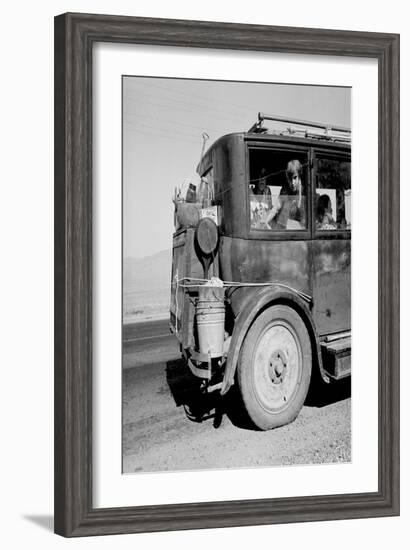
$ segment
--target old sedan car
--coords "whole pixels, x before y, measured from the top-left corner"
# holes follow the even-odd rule
[[[201,183],[192,189],[189,201],[176,201],[177,228],[173,236],[173,259],[171,289],[171,327],[180,343],[182,353],[192,372],[203,380],[204,391],[220,391],[223,396],[236,383],[248,417],[257,428],[266,430],[292,422],[303,406],[314,370],[328,384],[350,375],[351,340],[350,336],[351,314],[350,286],[351,274],[351,156],[350,131],[344,128],[259,114],[258,122],[247,132],[226,135],[217,140],[203,156],[197,170]],[[278,123],[290,124],[286,130],[276,128]]]

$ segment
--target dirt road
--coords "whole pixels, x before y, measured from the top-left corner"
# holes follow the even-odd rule
[[[230,391],[223,400],[216,393],[205,397],[199,390],[198,382],[179,358],[179,353],[175,338],[169,334],[166,320],[156,322],[125,326],[123,333],[124,348],[123,367],[123,472],[205,469],[341,462],[349,462],[351,456],[350,381],[339,383],[332,389],[326,388],[326,396],[311,395],[297,419],[290,425],[267,432],[255,431],[246,426],[238,415],[234,396]]]

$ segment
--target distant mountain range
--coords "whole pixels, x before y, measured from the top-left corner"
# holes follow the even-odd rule
[[[143,258],[125,258],[123,264],[123,283],[124,293],[139,291],[151,291],[169,289],[171,277],[172,249],[168,249]]]
[[[123,262],[123,322],[126,323],[152,319],[165,318],[169,317],[170,287],[172,252],[171,250],[165,250],[152,255],[140,259],[130,258],[125,258]]]

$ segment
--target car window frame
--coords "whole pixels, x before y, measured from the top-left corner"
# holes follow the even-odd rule
[[[312,237],[314,240],[351,239],[351,229],[342,229],[338,228],[330,230],[320,229],[316,228],[316,224],[314,198],[316,194],[317,186],[317,180],[316,176],[318,171],[318,166],[317,162],[318,158],[338,159],[351,161],[351,154],[349,150],[338,151],[334,149],[328,149],[324,147],[312,147],[311,185],[311,191],[312,233]],[[350,180],[350,189],[352,189],[352,183]]]
[[[246,205],[245,211],[246,219],[247,238],[254,240],[276,240],[280,241],[293,240],[310,240],[312,237],[313,224],[312,223],[312,187],[311,164],[311,145],[305,145],[298,143],[281,143],[277,141],[268,142],[254,141],[250,140],[246,142],[245,165]],[[287,152],[295,152],[298,154],[304,153],[306,156],[308,168],[306,172],[307,176],[307,180],[305,184],[306,192],[306,197],[305,201],[306,207],[306,228],[298,230],[291,229],[287,230],[259,229],[251,228],[250,219],[250,187],[249,183],[250,165],[250,150],[261,150]]]

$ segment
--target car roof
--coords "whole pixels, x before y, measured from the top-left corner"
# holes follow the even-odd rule
[[[212,163],[211,158],[212,152],[224,143],[224,142],[240,138],[245,142],[264,143],[277,143],[290,145],[330,149],[330,150],[350,153],[351,149],[351,145],[350,140],[340,140],[336,138],[331,138],[319,137],[311,135],[297,135],[289,133],[248,132],[236,132],[224,135],[218,138],[206,151],[197,168],[198,173],[206,171]]]

